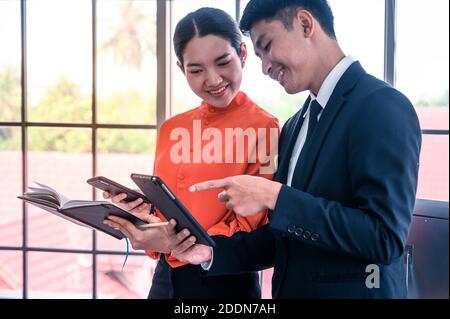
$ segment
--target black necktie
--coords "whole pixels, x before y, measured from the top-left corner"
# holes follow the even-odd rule
[[[321,105],[318,103],[316,99],[311,102],[309,112],[309,116],[308,129],[306,139],[307,142],[310,139],[317,124],[318,120],[318,116],[320,112],[322,109]]]

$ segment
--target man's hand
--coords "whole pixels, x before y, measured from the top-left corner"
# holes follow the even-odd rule
[[[176,221],[171,219],[169,225],[142,229],[136,226],[125,219],[115,216],[110,216],[103,222],[106,224],[120,231],[129,239],[133,249],[140,250],[150,250],[154,252],[169,253],[187,239],[190,233],[186,228],[178,233],[175,232]],[[158,217],[142,213],[135,213],[136,216],[150,223],[156,223],[161,221]],[[192,235],[189,239],[194,238]]]
[[[226,178],[221,180],[213,180],[193,185],[188,189],[192,192],[196,192],[217,189],[223,189],[225,190],[218,195],[219,200],[226,203],[226,207],[233,210],[237,214],[243,216],[252,216],[266,209],[274,209],[282,184],[260,177],[245,175],[241,175]]]

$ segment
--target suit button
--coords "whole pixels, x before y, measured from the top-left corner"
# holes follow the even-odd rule
[[[296,229],[295,225],[289,225],[287,230],[288,230],[289,233],[294,233]]]
[[[179,180],[184,180],[184,175],[182,174],[181,173],[178,177]]]
[[[310,231],[308,231],[307,230],[303,233],[303,237],[304,239],[308,239],[312,236],[311,235]]]
[[[315,233],[313,233],[311,237],[312,242],[313,241],[317,241],[319,238],[319,234]]]
[[[297,229],[296,227],[295,234],[297,236],[302,236],[303,232],[303,228],[299,227]]]

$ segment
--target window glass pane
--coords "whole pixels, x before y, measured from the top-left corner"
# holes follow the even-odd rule
[[[97,159],[97,174],[118,182],[130,188],[134,189],[138,188],[130,178],[131,173],[151,174],[153,171],[153,167],[156,139],[156,130],[104,129],[99,129],[97,145],[98,152]],[[97,232],[98,241],[96,246],[101,249],[125,251],[126,245],[125,240],[118,240],[105,234]],[[103,200],[102,191],[97,191],[96,199]]]
[[[419,178],[419,182],[417,194],[417,198],[449,201],[449,135],[423,135],[420,163]]]
[[[175,29],[177,23],[186,15],[202,7],[212,7],[224,10],[234,18],[235,16],[235,0],[223,0],[219,1],[215,0],[172,0],[172,23],[171,28],[172,32],[170,36],[171,46],[171,82],[172,109],[170,114],[175,115],[196,107],[200,105],[201,101],[191,90],[182,71],[178,67],[176,64],[177,59],[173,47],[173,32]]]
[[[157,262],[146,256],[129,256],[122,272],[122,267],[124,262],[125,256],[105,255],[101,255],[97,257],[98,299],[146,299],[150,289],[152,277]]]
[[[14,127],[0,127],[0,175],[3,181],[8,181],[7,187],[2,187],[0,194],[0,246],[18,246],[22,245],[22,202],[15,197],[22,194],[22,164],[21,141],[21,132],[20,128]]]
[[[262,299],[272,299],[272,282],[273,272],[273,268],[269,268],[260,272],[260,277],[262,272],[262,282],[261,286],[262,296],[261,294]]]
[[[23,266],[22,252],[12,251],[0,251],[0,298],[16,298],[18,299],[22,298],[23,290]]]
[[[449,109],[447,105],[447,107],[433,106],[416,106],[416,110],[420,123],[421,129],[434,129],[449,130]]]
[[[418,0],[399,0],[398,4],[397,41],[398,46],[397,53],[397,86],[411,101],[417,107],[421,123],[422,129],[449,129],[448,113],[449,101],[449,2],[441,0],[427,0],[425,8],[423,2]],[[421,22],[426,22],[426,27],[421,27]]]
[[[27,45],[28,115],[30,121],[41,122],[90,122],[92,117],[91,105],[92,83],[92,20],[91,16],[92,8],[91,1],[87,0],[41,0],[39,1],[27,1]]]
[[[29,186],[33,186],[33,181],[39,182],[49,186],[60,192],[70,199],[88,200],[92,199],[91,186],[84,182],[92,176],[91,133],[90,129],[48,128],[31,127],[29,131],[29,152],[28,156],[29,176]],[[92,249],[92,231],[88,229],[56,216],[32,205],[28,205],[29,209],[29,246],[87,249]]]
[[[97,92],[98,122],[105,123],[134,124],[156,124],[156,87],[157,71],[156,48],[156,1],[103,0],[97,2],[97,61],[98,65]]]
[[[360,61],[367,72],[381,79],[384,79],[384,34],[385,12],[385,0],[330,0],[329,2],[334,14],[335,20],[335,30],[338,41],[344,53],[350,55],[356,60]]]
[[[28,274],[29,298],[34,299],[87,299],[92,298],[92,254],[50,253],[30,252],[28,256]]]
[[[21,113],[20,65],[21,51],[20,18],[20,2],[15,0],[7,0],[5,1],[0,1],[0,41],[1,45],[0,64],[0,121],[20,121]]]

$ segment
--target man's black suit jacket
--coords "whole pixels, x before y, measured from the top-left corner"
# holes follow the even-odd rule
[[[270,212],[270,224],[250,233],[239,232],[229,239],[223,236],[215,238],[217,245],[214,251],[214,260],[208,275],[254,271],[274,266],[271,295],[276,298],[406,298],[406,283],[403,254],[412,216],[417,184],[421,135],[418,119],[413,107],[406,97],[385,83],[366,73],[359,63],[355,62],[347,70],[337,84],[324,110],[313,134],[304,146],[295,170],[291,187],[286,186],[288,168],[291,155],[309,99],[301,110],[287,121],[281,132],[279,146],[279,166],[274,180],[283,183],[275,208]],[[367,277],[375,272],[365,270],[370,264],[380,268],[379,287],[368,288],[366,281],[376,285],[376,279]]]

